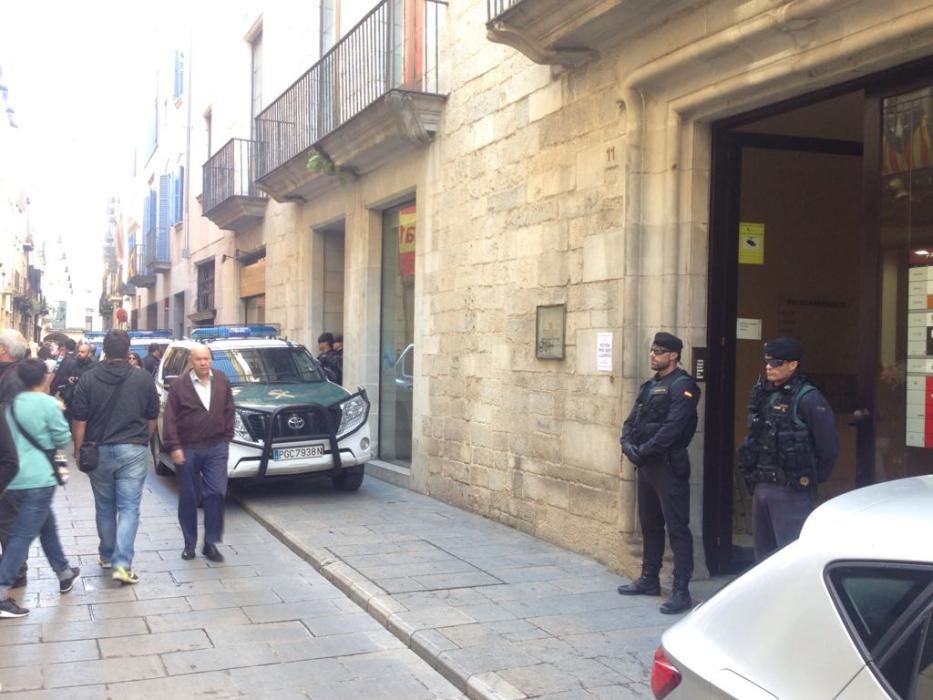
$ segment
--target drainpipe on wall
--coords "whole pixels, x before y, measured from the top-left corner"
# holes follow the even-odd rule
[[[191,193],[190,189],[191,175],[191,170],[190,166],[191,158],[192,103],[193,102],[192,87],[193,58],[192,53],[193,41],[191,28],[189,25],[189,36],[187,60],[187,91],[185,169],[184,191],[185,195],[184,210],[184,246],[182,252],[182,258],[186,260],[190,259],[190,205]]]

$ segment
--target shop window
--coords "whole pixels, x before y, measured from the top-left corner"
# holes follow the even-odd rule
[[[414,304],[416,225],[416,205],[412,203],[383,212],[381,323],[379,422],[379,455],[381,459],[405,466],[411,464],[414,367]]]

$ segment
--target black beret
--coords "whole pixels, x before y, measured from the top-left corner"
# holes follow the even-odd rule
[[[682,351],[683,343],[678,337],[666,332],[658,332],[654,337],[653,344],[664,348],[670,351],[677,352],[679,355]]]
[[[799,361],[802,357],[802,348],[798,340],[792,337],[786,336],[767,341],[764,345],[765,354],[777,359],[792,361]]]

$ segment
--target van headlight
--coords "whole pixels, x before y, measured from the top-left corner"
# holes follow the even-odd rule
[[[361,389],[358,393],[351,396],[339,404],[341,412],[341,417],[337,432],[337,438],[341,439],[361,427],[367,421],[370,405],[364,389]]]
[[[234,434],[235,438],[241,441],[256,444],[263,444],[262,438],[255,438],[252,434],[247,423],[248,419],[244,420],[244,412],[236,409],[234,417]]]

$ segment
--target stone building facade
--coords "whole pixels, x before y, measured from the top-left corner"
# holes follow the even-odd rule
[[[504,2],[395,0],[377,3],[363,24],[388,6],[405,34],[392,55],[402,78],[382,81],[376,96],[359,108],[328,82],[368,64],[365,49],[349,49],[357,28],[337,25],[335,50],[327,52],[325,2],[301,16],[257,4],[230,14],[224,32],[207,32],[227,48],[193,69],[195,121],[209,114],[211,154],[230,137],[256,142],[255,191],[227,194],[239,207],[197,218],[209,167],[189,169],[192,229],[207,233],[216,268],[225,270],[215,320],[240,321],[242,272],[260,250],[264,261],[264,320],[313,348],[319,332],[342,332],[345,339],[344,384],[364,386],[373,400],[372,422],[381,454],[369,472],[531,532],[631,572],[639,554],[633,469],[619,457],[618,431],[639,386],[649,375],[647,351],[654,331],[666,329],[684,338],[688,370],[707,347],[712,379],[692,449],[692,516],[701,568],[719,545],[716,530],[733,517],[731,490],[731,443],[738,431],[725,419],[743,412],[733,365],[744,337],[736,337],[735,294],[723,255],[734,253],[735,235],[716,231],[718,137],[730,120],[854,90],[866,95],[900,79],[876,76],[933,55],[933,5],[915,0],[890,3],[842,0],[641,2],[634,0],[513,0]],[[540,307],[563,307],[562,358],[541,360],[536,353]],[[297,125],[276,114],[308,70],[325,96],[308,98],[315,121]],[[250,70],[256,75],[255,37],[262,36],[262,96],[252,114],[247,108]],[[758,334],[775,335],[797,321],[767,319]],[[269,155],[279,140],[296,148]],[[774,261],[793,268],[793,255]]]

